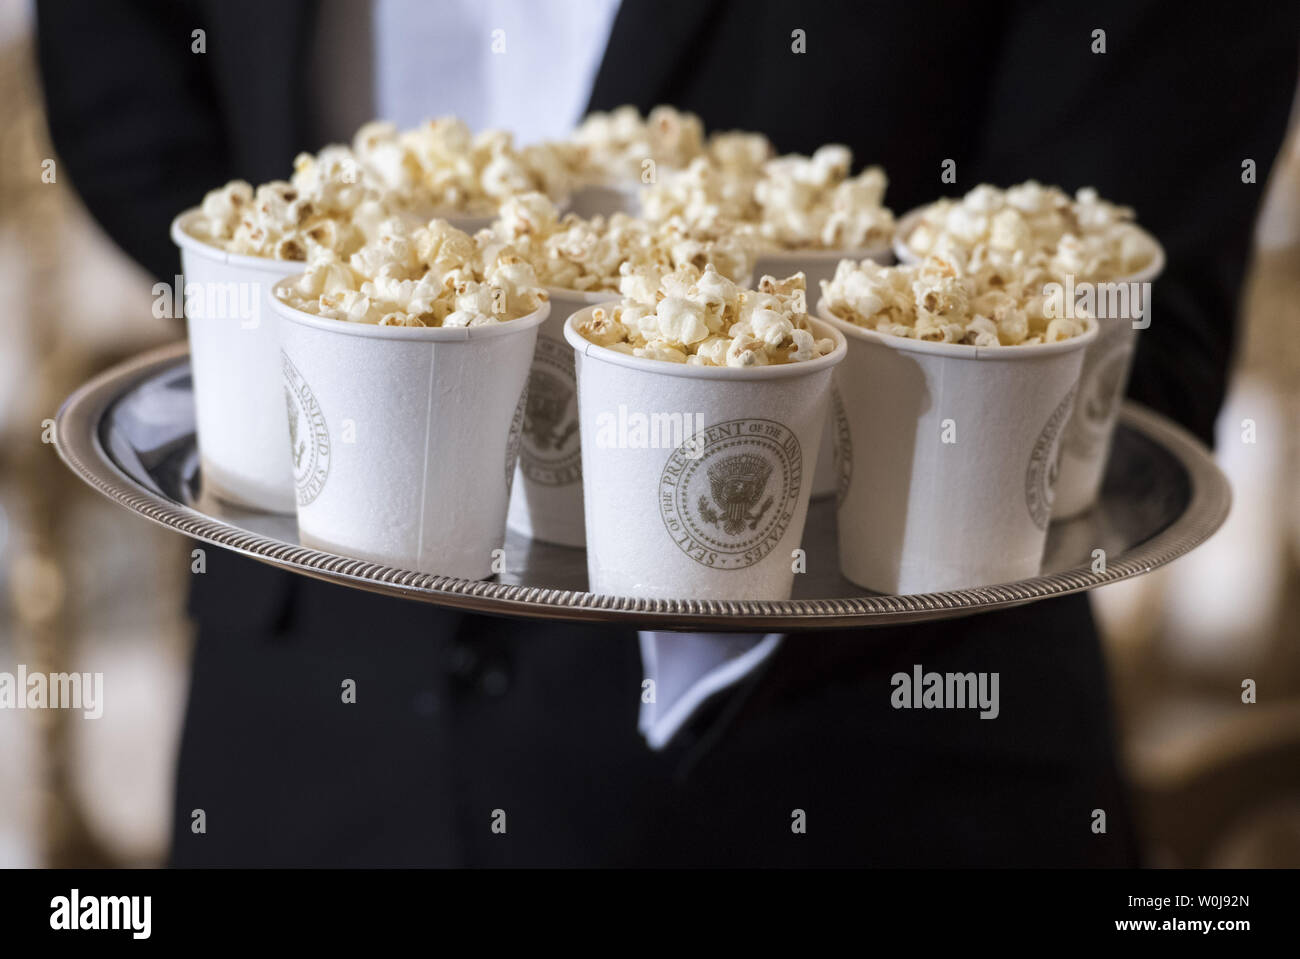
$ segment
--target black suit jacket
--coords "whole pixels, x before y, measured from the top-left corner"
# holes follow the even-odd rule
[[[195,578],[192,605],[200,630],[178,774],[174,858],[178,863],[345,864],[1129,864],[1137,857],[1113,745],[1105,670],[1085,598],[1077,596],[943,624],[792,636],[757,677],[715,701],[665,753],[650,753],[634,731],[640,691],[639,656],[631,630],[500,621],[366,596],[210,552],[208,572]],[[762,129],[785,151],[839,140],[890,173],[889,203],[899,213],[942,194],[1033,177],[1132,204],[1170,254],[1135,364],[1130,394],[1208,437],[1222,397],[1251,225],[1296,85],[1295,10],[1219,11],[1206,4],[1104,3],[1076,12],[1045,4],[813,3],[624,0],[592,95],[592,108],[670,102],[701,114],[710,128]],[[107,232],[154,273],[169,278],[178,262],[165,230],[172,215],[234,175],[256,182],[286,175],[294,152],[318,147],[306,133],[305,53],[315,17],[312,3],[118,1],[110,4],[39,3],[40,55],[52,136],[72,181]],[[990,722],[961,711],[904,712],[889,707],[889,676],[920,662],[926,669],[1001,672],[1002,716]],[[1099,837],[1089,829],[1092,809],[1107,809],[1110,831]],[[340,704],[342,680],[357,681],[357,705]],[[1258,184],[1241,183],[1241,160],[1257,161]],[[208,813],[207,835],[189,831],[194,808]],[[956,160],[957,186],[940,183],[940,164]],[[207,54],[191,53],[191,33],[206,29]],[[489,830],[494,809],[508,815],[505,837]],[[807,834],[791,833],[792,810],[808,814]],[[1092,53],[1093,29],[1106,29],[1106,53]],[[803,30],[807,53],[792,52],[792,31]]]

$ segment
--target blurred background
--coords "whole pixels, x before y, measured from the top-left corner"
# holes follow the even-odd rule
[[[104,715],[93,722],[63,710],[0,710],[0,867],[146,865],[164,862],[170,826],[173,762],[186,691],[190,633],[183,609],[190,564],[187,541],[122,511],[73,477],[41,434],[63,398],[87,378],[129,355],[184,336],[178,325],[152,317],[151,281],[100,234],[59,175],[45,128],[27,3],[3,0],[0,9],[0,249],[0,670],[103,672],[107,676]],[[1220,420],[1217,459],[1235,486],[1234,512],[1212,542],[1167,569],[1092,593],[1107,647],[1127,769],[1137,802],[1147,863],[1157,866],[1300,866],[1300,505],[1300,340],[1290,336],[1300,319],[1300,129],[1293,125],[1267,190],[1244,307],[1244,321],[1232,392]],[[1258,702],[1242,703],[1242,682],[1255,680]],[[1242,420],[1255,423],[1256,443],[1242,442]],[[54,183],[41,179],[53,158]]]

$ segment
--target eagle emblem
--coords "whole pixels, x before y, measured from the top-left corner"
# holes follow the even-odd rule
[[[541,370],[534,369],[531,374],[523,430],[537,450],[560,449],[579,428],[576,420],[571,419],[562,426],[572,397],[572,389],[559,378]]]
[[[773,503],[773,497],[769,496],[758,506],[774,467],[763,457],[752,453],[742,453],[723,458],[709,467],[707,472],[713,503],[706,496],[700,496],[698,506],[701,518],[730,535],[736,535],[746,528],[754,530]]]
[[[288,415],[288,423],[290,438],[290,444],[294,462],[295,470],[300,469],[303,454],[306,448],[306,441],[300,442],[298,437],[299,419],[299,409],[292,393],[286,388],[285,397]]]

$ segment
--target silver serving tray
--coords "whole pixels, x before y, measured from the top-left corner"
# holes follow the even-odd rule
[[[1101,501],[1087,516],[1051,526],[1041,576],[1015,582],[932,594],[886,595],[869,593],[844,580],[832,562],[813,564],[795,579],[794,598],[786,602],[641,599],[586,593],[585,552],[509,534],[506,545],[507,571],[492,581],[473,581],[397,569],[299,546],[294,518],[246,511],[201,496],[187,346],[183,342],[138,356],[88,382],[65,401],[56,420],[56,445],[63,460],[86,482],[122,506],[175,531],[285,569],[354,588],[485,613],[556,620],[622,622],[642,628],[754,631],[782,631],[894,624],[955,617],[1085,590],[1145,573],[1190,551],[1214,533],[1229,512],[1231,487],[1201,444],[1163,417],[1128,403],[1121,414]],[[817,500],[810,509],[803,541],[808,557],[837,557],[834,500]],[[1093,550],[1105,550],[1105,572],[1093,572]]]

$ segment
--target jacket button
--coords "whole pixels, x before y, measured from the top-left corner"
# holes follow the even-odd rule
[[[481,691],[486,695],[492,697],[500,697],[506,693],[510,684],[509,674],[504,670],[496,665],[485,670],[482,674],[479,684]]]
[[[479,667],[479,657],[476,651],[467,645],[458,643],[450,648],[448,658],[448,668],[451,675],[456,678],[463,681],[471,680]]]

